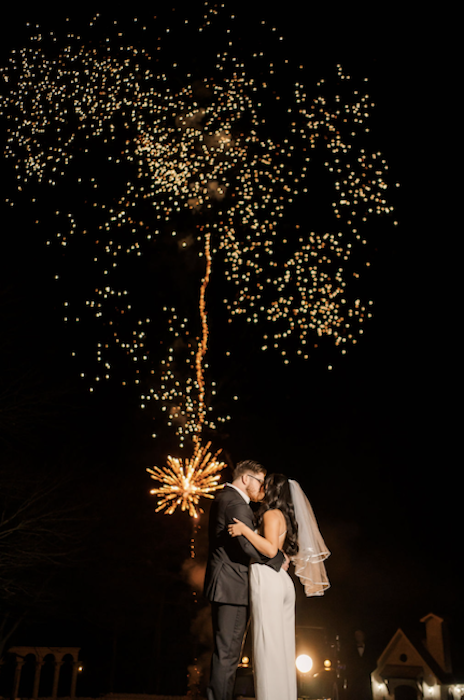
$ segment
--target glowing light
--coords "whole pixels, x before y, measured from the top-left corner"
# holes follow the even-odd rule
[[[297,657],[296,662],[296,666],[298,670],[302,673],[308,673],[312,668],[313,662],[310,656],[303,654]]]
[[[167,460],[167,467],[161,468],[157,467],[147,468],[151,478],[161,482],[161,486],[150,490],[151,494],[159,496],[156,511],[164,510],[166,515],[171,515],[179,506],[183,512],[187,510],[190,516],[198,518],[198,512],[202,512],[201,508],[196,510],[201,496],[212,499],[215,491],[223,487],[218,481],[220,477],[219,473],[226,465],[217,459],[220,449],[212,458],[209,448],[212,443],[208,442],[203,448],[198,442],[192,459],[183,459],[169,456]]]

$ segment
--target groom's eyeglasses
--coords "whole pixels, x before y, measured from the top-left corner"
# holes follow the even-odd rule
[[[264,480],[254,476],[252,474],[248,474],[246,475],[254,479],[259,482],[262,487],[264,484]]]

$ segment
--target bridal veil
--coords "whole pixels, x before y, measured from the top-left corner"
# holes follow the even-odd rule
[[[295,512],[295,516],[298,526],[298,536],[299,552],[291,558],[295,568],[295,572],[304,587],[306,596],[322,596],[330,585],[323,562],[330,556],[330,552],[327,548],[321,534],[312,508],[306,496],[300,486],[296,481],[289,479],[289,484]]]

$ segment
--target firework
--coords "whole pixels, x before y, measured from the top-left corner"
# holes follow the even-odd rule
[[[27,191],[31,193],[30,207],[50,201],[49,214],[37,216],[38,225],[48,231],[47,244],[58,248],[63,268],[56,276],[63,299],[63,319],[91,329],[97,371],[90,372],[85,361],[82,371],[92,391],[100,381],[117,375],[123,384],[134,382],[140,387],[140,405],[145,409],[157,401],[182,445],[186,437],[200,445],[203,428],[215,430],[228,416],[213,417],[210,402],[215,391],[206,392],[204,365],[208,332],[204,293],[211,273],[224,278],[224,307],[233,322],[254,325],[263,350],[278,352],[287,364],[294,353],[306,359],[322,338],[330,341],[343,353],[360,339],[373,301],[360,293],[359,281],[371,263],[367,258],[368,242],[375,230],[374,217],[392,215],[392,206],[387,202],[388,166],[379,152],[369,148],[368,125],[372,101],[339,66],[332,82],[323,80],[310,89],[303,82],[304,70],[293,68],[281,53],[271,57],[261,50],[245,54],[234,37],[233,17],[218,18],[219,11],[206,5],[203,17],[189,33],[207,47],[217,21],[227,26],[227,43],[213,42],[215,53],[207,56],[201,81],[171,57],[178,38],[173,28],[159,27],[157,45],[147,43],[148,29],[135,20],[131,32],[140,29],[141,42],[128,41],[118,25],[112,33],[102,33],[100,19],[92,18],[84,39],[70,31],[63,37],[38,30],[27,46],[14,51],[2,73],[8,91],[0,105],[7,132],[5,156],[14,166],[16,188],[6,196],[11,207],[24,204]],[[201,294],[187,310],[178,290],[179,278],[164,280],[163,251],[175,244],[175,259],[189,261]],[[285,80],[276,68],[277,62],[288,65]],[[154,292],[153,269],[163,281]],[[328,204],[321,214],[315,213],[321,202]],[[81,349],[73,352],[78,359],[86,353]],[[157,306],[167,309],[162,320]],[[165,356],[160,360],[160,335]]]
[[[162,485],[149,491],[154,495],[159,496],[156,511],[164,510],[166,515],[171,515],[179,506],[183,512],[187,510],[191,517],[198,518],[198,512],[203,512],[198,506],[200,497],[212,498],[215,491],[223,487],[219,482],[220,472],[226,465],[217,459],[220,450],[213,457],[209,451],[210,441],[203,448],[198,442],[193,456],[184,460],[180,458],[168,456],[166,466],[162,468],[157,467],[147,468],[151,478],[159,481]]]

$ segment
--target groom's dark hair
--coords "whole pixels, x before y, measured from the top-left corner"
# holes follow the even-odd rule
[[[266,470],[261,464],[256,461],[250,460],[245,460],[238,463],[235,468],[233,472],[233,479],[234,481],[241,476],[247,473],[257,474],[262,473],[266,474]]]

